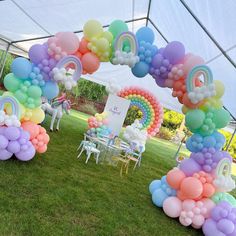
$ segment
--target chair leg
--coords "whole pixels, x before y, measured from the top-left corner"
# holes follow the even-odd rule
[[[81,148],[83,144],[81,143],[77,149],[77,151]]]
[[[88,152],[87,155],[87,157],[85,162],[87,165],[89,158],[90,160],[91,153],[92,152]]]
[[[130,161],[127,162],[125,168],[126,166],[126,174],[128,174],[129,162]]]
[[[81,151],[77,157],[79,159],[85,149],[83,148],[82,147]]]
[[[135,170],[138,164],[138,162],[137,160],[134,166],[133,170]]]
[[[99,158],[100,153],[97,153],[96,156],[96,164],[98,164]]]

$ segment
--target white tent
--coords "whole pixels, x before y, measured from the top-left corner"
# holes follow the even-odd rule
[[[225,85],[226,89],[225,95],[223,99],[225,107],[236,117],[236,95],[235,91],[236,85],[236,33],[235,29],[236,21],[235,13],[236,9],[236,0],[230,0],[144,0],[102,0],[98,1],[90,0],[6,0],[0,2],[0,13],[1,17],[0,24],[0,48],[5,49],[9,47],[9,51],[25,56],[31,45],[44,42],[46,38],[60,31],[72,31],[77,32],[80,38],[82,29],[85,22],[90,19],[96,19],[102,23],[105,27],[115,19],[120,19],[127,22],[131,31],[135,32],[139,28],[146,25],[153,29],[156,37],[155,42],[158,48],[165,46],[169,42],[175,40],[181,41],[185,46],[187,51],[192,52],[203,57],[212,70],[215,79],[222,80]],[[106,84],[109,79],[114,78],[123,86],[138,85],[148,89],[156,95],[164,106],[173,110],[180,111],[180,106],[175,98],[171,97],[171,91],[168,89],[159,88],[150,75],[143,78],[135,78],[128,67],[124,66],[114,66],[109,63],[103,63],[98,71],[88,78],[99,83]]]

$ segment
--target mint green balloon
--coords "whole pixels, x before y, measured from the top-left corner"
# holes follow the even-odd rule
[[[196,109],[195,110],[191,110],[186,113],[185,122],[187,127],[193,132],[198,129],[202,126],[205,118],[205,114],[202,110]]]
[[[227,126],[230,121],[230,116],[229,112],[222,108],[220,109],[218,109],[213,112],[213,119],[212,119],[216,126],[216,128],[218,128],[219,129],[224,127]]]
[[[124,21],[120,20],[116,20],[112,22],[109,27],[108,30],[109,31],[112,33],[114,40],[120,33],[128,31],[128,27],[126,23]]]
[[[28,97],[27,94],[20,90],[17,90],[14,94],[14,95],[18,100],[21,104],[23,104],[27,101]]]
[[[27,93],[29,97],[37,99],[37,98],[41,97],[42,93],[42,91],[40,87],[38,86],[33,85],[28,88],[28,92]]]
[[[36,98],[38,99],[34,99],[34,101],[35,107],[39,107],[42,103],[42,102],[41,98]]]
[[[15,77],[13,73],[10,73],[6,75],[3,82],[6,89],[11,92],[15,92],[19,87],[22,82],[16,77]]]
[[[220,201],[226,201],[231,204],[231,205],[235,207],[236,205],[236,200],[231,194],[223,192],[217,192],[219,193],[215,193],[211,198],[217,205]]]

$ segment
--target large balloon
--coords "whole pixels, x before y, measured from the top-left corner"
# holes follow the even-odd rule
[[[17,57],[19,58],[14,59],[11,65],[11,70],[15,76],[22,79],[26,79],[28,78],[30,73],[32,70],[32,64],[26,59],[21,57]]]
[[[42,96],[47,98],[47,99],[51,100],[56,97],[58,96],[59,92],[59,88],[57,83],[50,81],[48,81],[46,82],[44,87],[42,87]]]

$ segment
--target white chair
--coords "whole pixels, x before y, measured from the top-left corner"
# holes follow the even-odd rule
[[[140,168],[142,157],[142,155],[145,150],[145,147],[143,146],[139,146],[138,149],[138,153],[134,151],[136,150],[132,149],[132,143],[131,145],[131,150],[127,150],[126,154],[128,159],[131,161],[135,162],[135,164],[133,170],[135,170],[137,166],[137,164]]]
[[[96,147],[96,144],[95,144],[90,141],[83,140],[80,144],[77,150],[78,151],[81,147],[81,150],[78,156],[76,157],[79,159],[83,152],[86,151],[86,155],[87,155],[85,163],[87,164],[89,159],[90,159],[91,155],[94,154],[94,158],[96,159],[96,164],[98,164],[100,153],[100,149],[99,151]]]

